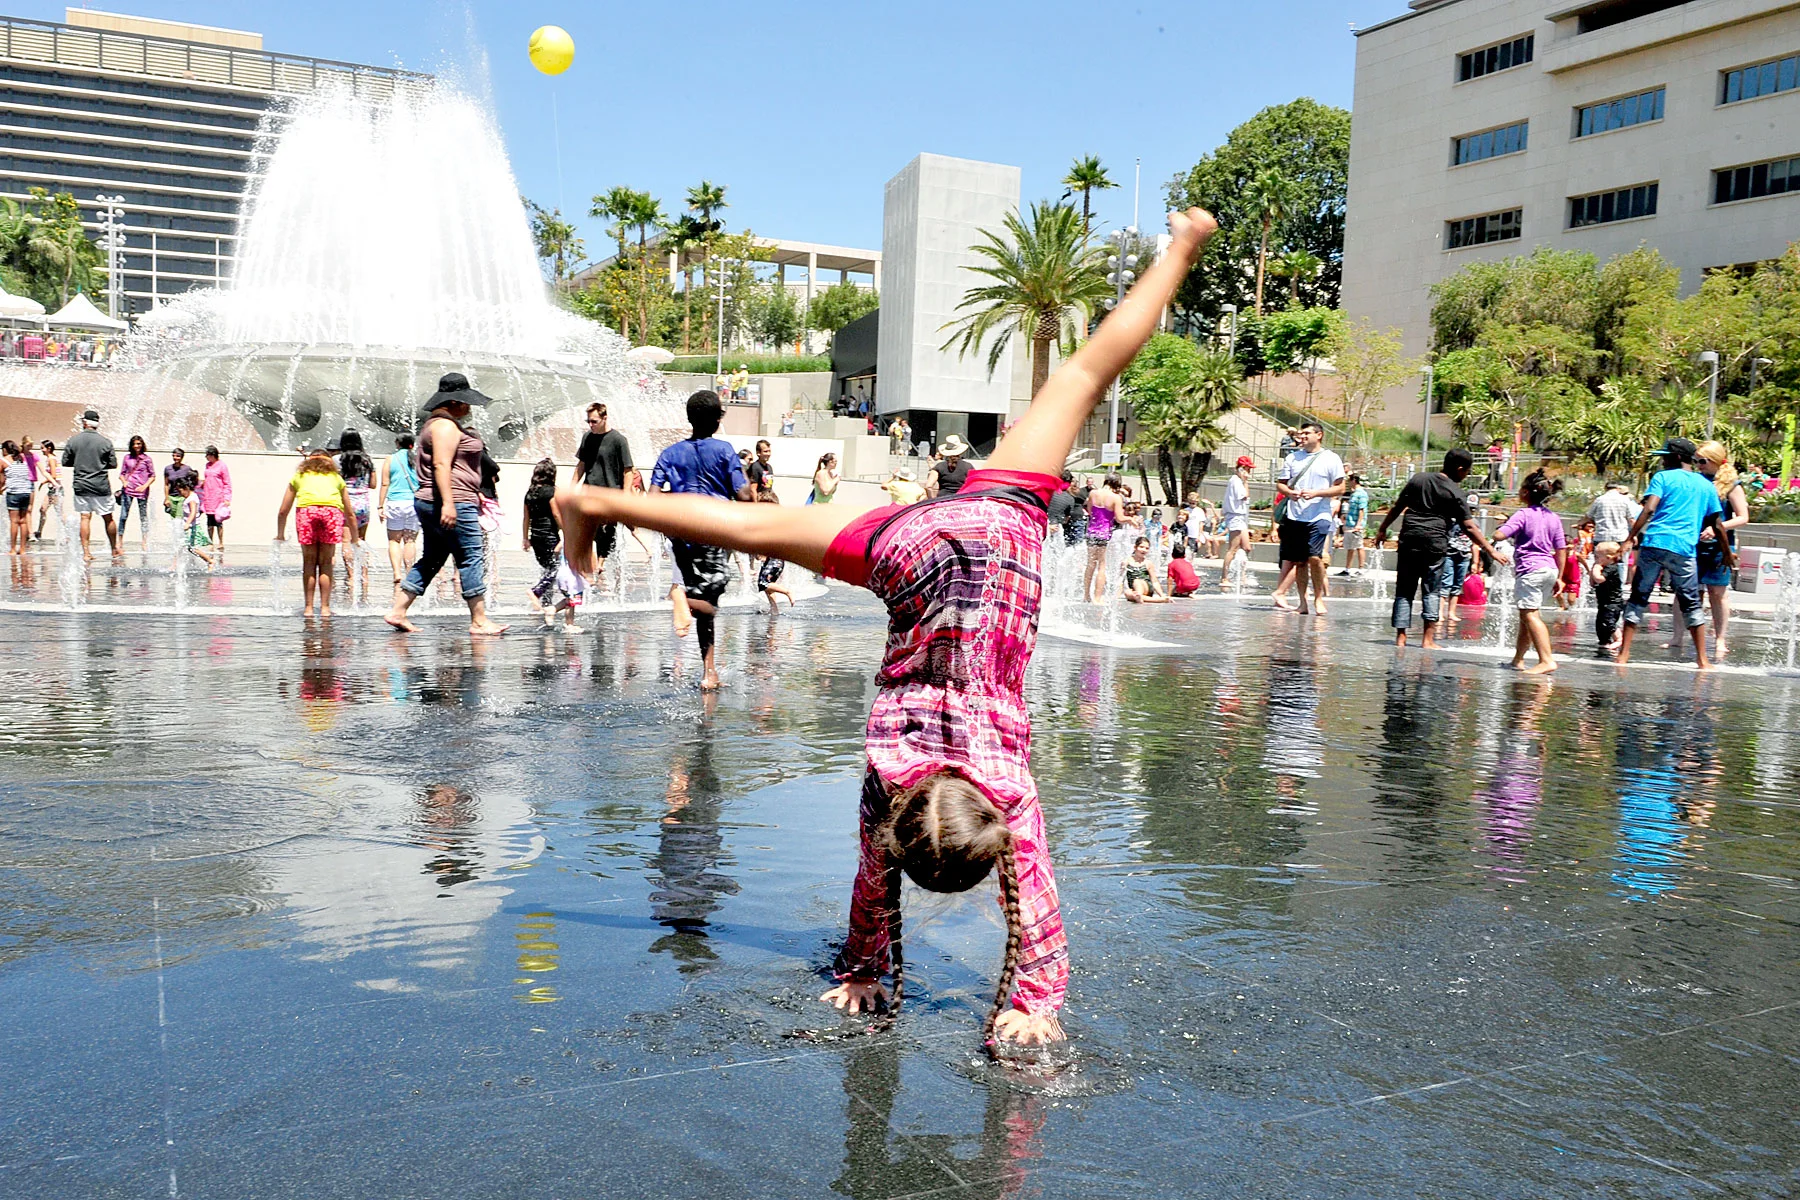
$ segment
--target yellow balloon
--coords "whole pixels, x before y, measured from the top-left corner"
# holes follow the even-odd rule
[[[542,73],[555,76],[566,71],[572,63],[575,52],[573,40],[565,30],[555,25],[547,25],[537,29],[531,34],[528,46],[528,54],[531,62]]]

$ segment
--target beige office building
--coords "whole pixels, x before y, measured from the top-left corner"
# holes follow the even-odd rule
[[[1358,33],[1343,291],[1346,311],[1403,331],[1407,353],[1423,356],[1429,344],[1430,287],[1472,262],[1522,254],[1540,246],[1591,252],[1603,261],[1645,243],[1681,269],[1684,290],[1696,289],[1706,270],[1772,258],[1800,236],[1800,3],[1795,0],[1596,0],[1566,7],[1544,0],[1412,0],[1410,12]],[[1410,383],[1387,396],[1386,420],[1412,426],[1422,417],[1420,392]]]

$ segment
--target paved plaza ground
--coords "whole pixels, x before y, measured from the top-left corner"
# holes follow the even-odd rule
[[[474,646],[448,620],[401,639],[367,616],[322,626],[258,615],[7,612],[0,800],[0,1197],[132,1197],[1043,1196],[1791,1196],[1800,1186],[1793,1086],[1800,1057],[1800,679],[1752,673],[1568,665],[1550,685],[1514,677],[1465,621],[1459,652],[1394,657],[1377,603],[1347,598],[1326,622],[1217,598],[1127,617],[1162,649],[1117,650],[1045,639],[1032,669],[1035,753],[1072,946],[1071,1065],[1050,1083],[1015,1078],[981,1061],[977,1033],[1004,937],[991,897],[907,897],[910,1001],[894,1032],[816,1043],[787,1035],[840,1025],[815,999],[845,919],[854,864],[862,731],[885,622],[874,600],[837,587],[791,614],[728,613],[719,623],[724,692],[703,698],[691,644],[677,649],[657,614],[592,615],[578,634],[522,632]],[[1573,651],[1591,636],[1559,620],[1558,645]],[[54,599],[53,562],[34,592]]]

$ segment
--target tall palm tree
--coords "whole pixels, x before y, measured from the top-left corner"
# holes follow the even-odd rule
[[[1072,346],[1078,330],[1085,331],[1092,306],[1111,293],[1104,277],[1103,252],[1086,244],[1079,218],[1071,208],[1041,200],[1031,206],[1029,224],[1015,211],[1005,217],[1003,234],[980,230],[982,240],[969,249],[988,261],[968,269],[993,281],[967,290],[956,311],[961,315],[941,327],[955,330],[940,349],[955,348],[961,358],[990,341],[986,366],[991,376],[1015,331],[1031,342],[1033,398],[1048,378],[1051,343]]]
[[[1082,229],[1084,236],[1091,230],[1091,193],[1095,190],[1105,190],[1120,186],[1110,179],[1098,156],[1090,155],[1074,160],[1068,173],[1061,182],[1072,191],[1080,191],[1082,198]]]
[[[1297,184],[1278,170],[1268,168],[1258,172],[1246,189],[1246,197],[1259,215],[1262,227],[1257,263],[1255,302],[1255,315],[1262,316],[1264,309],[1264,287],[1270,237],[1274,224],[1287,219],[1299,201]]]
[[[626,255],[626,233],[637,204],[637,197],[644,195],[620,184],[593,198],[589,217],[607,219],[616,223],[608,232],[615,236],[617,243],[617,261],[623,262]]]
[[[635,192],[628,224],[637,229],[639,257],[638,297],[640,338],[645,342],[649,341],[650,271],[648,263],[648,239],[651,229],[663,227],[667,220],[659,200],[647,192]]]
[[[683,354],[689,353],[692,311],[693,276],[697,256],[703,256],[709,243],[712,232],[707,222],[690,213],[677,218],[668,228],[668,238],[678,257],[683,277],[683,315],[681,341]]]
[[[1271,273],[1287,278],[1289,282],[1291,303],[1297,306],[1299,302],[1299,289],[1302,281],[1309,281],[1319,275],[1323,266],[1322,260],[1304,249],[1292,249],[1278,256],[1270,266]]]
[[[699,184],[688,189],[685,196],[686,208],[708,227],[708,232],[719,232],[723,223],[716,220],[714,214],[719,210],[729,206],[725,198],[726,185],[717,185],[703,179]]]

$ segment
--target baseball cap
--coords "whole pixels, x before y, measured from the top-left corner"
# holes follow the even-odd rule
[[[1686,438],[1674,437],[1666,439],[1663,448],[1650,452],[1653,457],[1663,457],[1666,463],[1692,463],[1696,458],[1698,449],[1695,443]]]
[[[1249,455],[1240,455],[1236,461],[1235,466],[1250,469],[1254,469],[1254,461]]]

